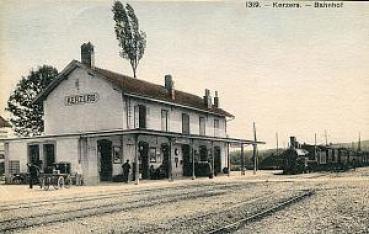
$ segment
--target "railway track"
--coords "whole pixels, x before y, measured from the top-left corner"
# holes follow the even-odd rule
[[[154,192],[158,192],[162,190],[173,191],[184,188],[190,188],[197,189],[217,187],[230,188],[236,186],[250,186],[250,184],[240,183],[228,183],[226,184],[217,184],[195,185],[190,185],[178,186],[174,187],[172,186],[150,189],[146,189],[135,191],[118,190],[118,191],[104,193],[100,195],[83,196],[65,197],[58,198],[52,200],[48,199],[36,201],[31,201],[16,203],[10,203],[0,206],[0,212],[7,211],[24,208],[32,208],[43,207],[49,205],[53,205],[69,203],[74,202],[82,202],[93,201],[97,200],[110,199],[116,197],[127,197],[134,196],[138,194]]]
[[[10,209],[8,212],[12,211],[11,209],[18,210],[18,214],[24,214],[18,217],[10,216],[12,218],[0,220],[0,233],[7,232],[17,232],[27,228],[53,224],[55,223],[66,222],[76,219],[85,218],[107,214],[122,212],[168,203],[173,203],[193,199],[219,196],[234,192],[238,193],[249,189],[261,183],[248,183],[238,182],[236,183],[206,184],[198,184],[195,186],[182,186],[142,190],[132,192],[130,191],[115,191],[108,194],[95,195],[84,197],[72,198],[60,198],[60,200],[54,201],[47,200],[31,205],[25,202],[16,204],[16,208],[14,204],[8,204],[5,208]],[[258,197],[250,200],[235,204],[230,203],[229,209],[254,203],[260,203],[259,200],[263,200],[271,194]],[[196,219],[206,220],[208,216],[215,215],[215,213],[202,215],[203,217],[196,217]],[[62,204],[67,203],[73,208],[69,209],[62,206],[58,208],[57,204]],[[112,199],[107,205],[105,202],[99,203],[105,199]],[[40,215],[40,209],[32,209],[36,207],[41,207],[45,208]],[[185,193],[178,188],[186,188]],[[25,212],[19,210],[21,205]],[[129,197],[135,198],[129,201]],[[84,202],[84,205],[79,205]],[[60,210],[61,207],[65,210]]]
[[[230,205],[226,205],[222,208],[213,210],[205,213],[188,217],[183,217],[170,220],[165,223],[161,223],[145,227],[139,227],[135,230],[131,230],[126,233],[226,233],[231,232],[230,226],[234,228],[239,221],[245,219],[244,217],[250,221],[254,220],[258,217],[261,218],[263,213],[265,215],[269,212],[274,212],[278,210],[277,207],[281,209],[291,203],[291,201],[297,202],[301,198],[307,196],[307,194],[312,195],[313,192],[309,190],[301,190],[293,191],[294,195],[291,197],[291,191],[286,190],[284,191],[279,191],[275,194],[274,192],[242,201],[242,200]],[[116,230],[108,230],[108,231],[113,233]],[[120,229],[123,230],[124,226]]]
[[[294,196],[285,201],[274,206],[260,211],[250,216],[242,218],[231,223],[224,225],[221,227],[210,230],[205,233],[209,234],[217,234],[230,233],[241,227],[241,226],[253,221],[258,220],[264,217],[280,210],[305,198],[312,196],[315,193],[312,191],[307,191],[299,195],[295,196]]]
[[[157,198],[152,198],[144,200],[140,200],[128,204],[124,203],[116,204],[112,204],[80,209],[71,211],[65,211],[53,214],[51,213],[27,217],[22,219],[14,219],[2,221],[0,224],[0,232],[17,231],[22,229],[66,221],[93,216],[103,215],[108,213],[110,214],[112,213],[128,211],[134,209],[153,206],[159,204],[176,202],[190,199],[194,199],[206,197],[218,196],[227,193],[223,190],[218,191],[214,190],[212,191],[190,192],[184,193],[180,193],[173,196]]]
[[[0,220],[0,226],[4,223],[15,222],[19,219],[27,218],[30,216],[35,217],[39,217],[47,215],[53,215],[64,214],[65,212],[69,212],[85,210],[92,209],[97,206],[102,205],[106,206],[111,205],[122,203],[133,203],[140,202],[153,199],[157,199],[164,196],[175,196],[182,193],[177,191],[177,189],[172,189],[163,191],[159,190],[154,192],[148,193],[131,193],[123,195],[121,194],[117,194],[101,197],[82,199],[78,199],[59,202],[55,202],[43,203],[36,205],[32,205],[21,207],[11,209],[13,210],[2,211],[2,220]],[[230,185],[217,185],[215,186],[210,186],[192,187],[187,189],[187,193],[198,193],[210,191],[225,190],[232,192],[235,188]],[[62,204],[64,203],[68,203],[66,208],[61,209],[56,206],[58,204]],[[243,185],[245,186],[237,186],[237,188],[244,189],[248,189],[250,186]],[[83,204],[83,209],[77,208]],[[11,218],[6,219],[6,216],[10,216]],[[34,207],[41,208],[35,210]],[[76,204],[75,206],[72,204]]]
[[[63,213],[64,211],[79,210],[75,208],[82,205],[83,203],[86,208],[92,208],[96,206],[96,203],[100,203],[105,202],[105,203],[124,202],[136,202],[146,198],[147,197],[151,198],[157,196],[169,196],[177,193],[178,187],[176,188],[171,187],[170,189],[145,190],[145,192],[141,190],[140,191],[119,193],[112,193],[108,195],[100,196],[96,196],[80,197],[76,199],[72,198],[65,199],[58,201],[43,201],[36,203],[25,203],[21,205],[12,205],[3,209],[2,211],[2,221],[0,218],[0,225],[7,221],[25,218],[30,215],[55,214]],[[233,183],[231,184],[216,184],[186,187],[187,191],[191,191],[195,192],[206,191],[217,189],[226,189],[228,192],[243,191],[251,188],[256,185]],[[65,208],[61,210],[59,206],[64,204],[71,208]],[[6,219],[7,215],[12,218]],[[131,198],[135,198],[132,201]],[[72,205],[76,203],[76,206]]]
[[[120,192],[115,192],[108,195],[100,196],[90,196],[85,199],[82,196],[77,199],[71,198],[58,201],[49,201],[47,200],[34,204],[25,203],[4,207],[2,214],[3,219],[0,222],[0,232],[23,229],[25,228],[49,224],[66,221],[78,218],[82,218],[116,212],[126,211],[137,208],[141,208],[158,204],[178,201],[177,197],[182,198],[178,200],[193,199],[221,195],[225,193],[238,192],[250,188],[257,184],[241,183],[236,183],[208,184],[203,185],[189,186],[169,187],[169,189],[152,189],[135,191],[135,192],[124,191],[124,195]],[[62,210],[55,205],[66,203],[72,208],[66,209],[64,206]],[[107,204],[98,205],[103,199],[113,199]],[[91,202],[89,207],[84,204],[82,208],[77,208],[84,202]],[[188,190],[184,193],[178,189],[184,187]],[[5,219],[7,213],[11,218]],[[133,200],[128,200],[129,197],[136,198]],[[19,215],[16,215],[15,210]],[[35,210],[34,208],[41,208]]]

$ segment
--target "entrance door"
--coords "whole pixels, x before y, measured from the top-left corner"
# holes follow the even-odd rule
[[[40,163],[40,154],[39,145],[29,145],[28,148],[28,153],[29,163],[39,165]]]
[[[169,145],[165,143],[164,142],[161,146],[161,150],[163,154],[163,157],[161,166],[160,166],[162,169],[160,173],[160,177],[164,176],[168,178],[169,178],[169,162],[170,156]]]
[[[214,147],[214,173],[216,174],[221,172],[221,152],[220,147],[216,147],[218,146]]]
[[[138,147],[139,145],[139,168],[140,172],[142,175],[142,179],[147,179],[150,177],[149,172],[149,144],[146,142],[139,142]]]
[[[98,148],[100,152],[101,157],[100,160],[100,180],[103,181],[111,181],[112,179],[112,142],[108,140],[99,140],[98,143]]]
[[[53,165],[55,162],[55,149],[54,144],[45,144],[43,145],[44,159],[45,159],[44,168],[45,173],[52,173],[53,169]]]
[[[195,172],[196,176],[209,176],[211,168],[210,167],[210,159],[208,155],[208,150],[206,146],[205,145],[201,145],[200,147],[199,145],[199,159],[200,159],[195,165]]]
[[[192,160],[190,150],[190,146],[188,145],[182,145],[182,149],[183,165],[183,175],[186,176],[192,176]]]

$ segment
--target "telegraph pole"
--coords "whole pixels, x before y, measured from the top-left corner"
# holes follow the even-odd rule
[[[317,138],[316,133],[315,134],[314,149],[314,154],[316,162],[317,160],[317,139],[316,136]]]
[[[328,146],[327,133],[326,129],[325,131],[325,136],[326,146]]]
[[[276,140],[277,152],[277,156],[279,156],[279,146],[278,142],[279,144],[278,139],[278,131],[276,134]]]
[[[256,174],[257,163],[256,154],[256,149],[257,145],[256,143],[257,139],[256,134],[256,129],[255,122],[253,122],[253,128],[254,138],[253,151],[254,167],[253,174]]]

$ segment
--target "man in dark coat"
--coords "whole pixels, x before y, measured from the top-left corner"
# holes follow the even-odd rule
[[[37,165],[33,163],[29,164],[27,162],[27,165],[29,169],[30,175],[29,184],[29,188],[32,189],[33,187],[33,185],[34,181],[38,182],[38,174],[40,173],[40,169]]]
[[[122,165],[123,171],[123,181],[127,183],[128,183],[129,172],[131,167],[129,163],[129,160],[128,160]]]

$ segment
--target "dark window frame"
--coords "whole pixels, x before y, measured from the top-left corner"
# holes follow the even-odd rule
[[[219,136],[220,128],[220,120],[217,118],[215,118],[214,121],[214,136]]]
[[[206,118],[204,116],[200,116],[199,119],[199,135],[204,135],[202,136],[206,135]]]
[[[182,134],[190,134],[190,118],[189,114],[186,113],[182,113]]]
[[[41,159],[40,157],[41,155],[41,149],[40,144],[36,144],[32,143],[27,145],[28,163],[38,164]]]
[[[147,107],[144,105],[138,104],[140,105],[136,105],[134,111],[134,127],[137,128],[146,129],[147,127]],[[139,116],[136,116],[137,115]]]
[[[43,166],[46,168],[48,167],[52,167],[53,165],[56,161],[56,148],[55,143],[46,143],[42,145],[43,149],[43,155],[45,162],[43,162]],[[52,157],[49,158],[50,154],[51,152]],[[52,151],[52,152],[47,150],[51,150],[51,149],[52,147]],[[51,147],[51,148],[49,148],[47,147]]]
[[[162,109],[161,112],[161,130],[166,132],[169,131],[169,111],[166,109]],[[165,118],[165,122],[163,126],[163,123],[163,118]]]

